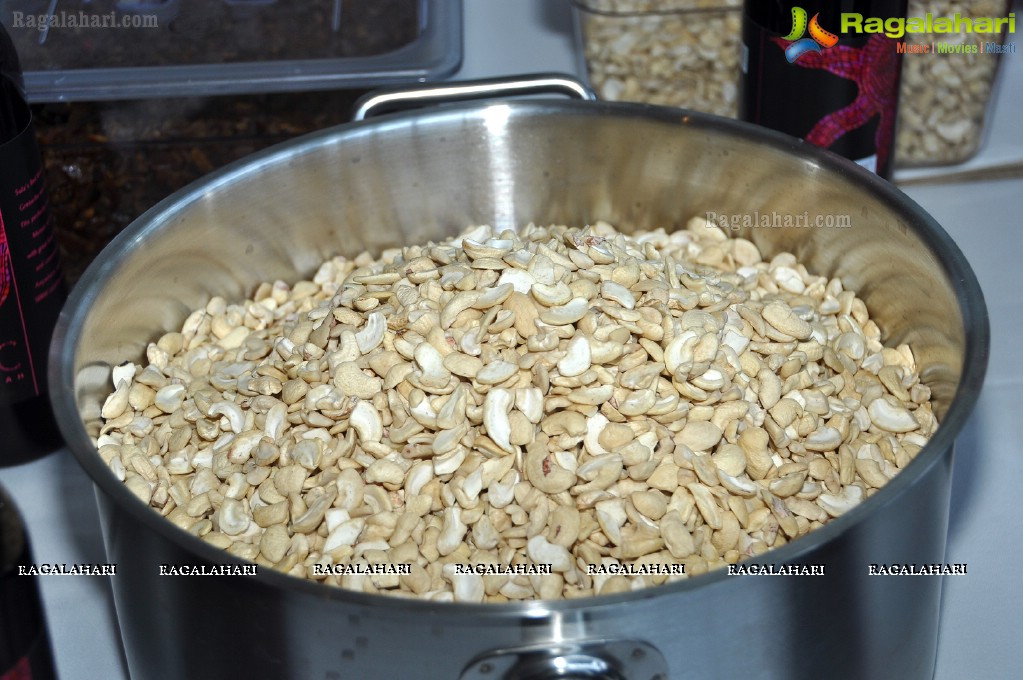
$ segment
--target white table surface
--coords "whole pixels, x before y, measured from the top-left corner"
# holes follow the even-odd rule
[[[1019,164],[1023,159],[1023,54],[1006,56],[989,135],[977,160],[938,172],[897,173],[896,182],[939,221],[958,243],[981,280],[992,322],[992,349],[988,377],[973,418],[959,438],[956,455],[947,563],[968,563],[970,575],[945,578],[935,680],[1002,679],[1020,677],[1023,667],[1023,598],[1017,571],[1023,560],[1023,523],[1020,519],[1020,493],[1023,486],[1023,422],[1015,401],[1023,387],[1023,363],[1017,349],[1023,334],[1023,265],[1023,175],[990,181],[944,183],[940,177],[962,170]],[[562,0],[465,0],[465,64],[455,79],[544,71],[579,73],[567,3]],[[0,482],[13,494],[28,522],[37,562],[106,563],[92,485],[68,451],[63,450],[39,461],[0,471]],[[59,673],[62,680],[123,680],[127,676],[107,577],[46,577],[39,578]]]

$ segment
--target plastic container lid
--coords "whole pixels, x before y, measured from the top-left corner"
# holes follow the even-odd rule
[[[322,0],[316,3],[285,0],[21,0],[0,0],[0,19],[7,28],[21,56],[27,95],[31,102],[125,99],[176,96],[195,96],[372,87],[442,78],[454,72],[462,61],[462,6],[460,0]]]
[[[742,5],[743,0],[573,0],[574,4],[584,10],[611,15],[654,14],[711,10],[738,10]]]

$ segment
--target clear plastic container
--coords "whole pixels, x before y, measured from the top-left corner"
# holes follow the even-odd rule
[[[75,101],[359,88],[436,79],[455,72],[462,60],[462,4],[460,0],[323,0],[315,3],[290,0],[67,0],[59,4],[50,0],[0,0],[0,19],[7,27],[22,58],[27,95],[32,102]]]
[[[906,44],[927,46],[928,53],[906,53],[903,64],[895,158],[898,167],[916,167],[955,164],[969,160],[980,148],[989,111],[1001,53],[991,47],[1006,45],[1007,35],[963,32],[952,34],[906,34]],[[909,0],[908,17],[922,17],[929,13],[936,17],[951,17],[956,13],[965,18],[989,17],[1005,18],[1011,10],[1011,0]],[[977,53],[953,51],[976,46]]]
[[[632,101],[681,107],[731,117],[737,114],[741,48],[741,0],[573,0],[576,19],[577,44],[583,57],[589,83],[603,100]]]

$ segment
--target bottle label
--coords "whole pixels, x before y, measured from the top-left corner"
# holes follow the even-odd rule
[[[54,663],[48,637],[41,627],[39,633],[35,638],[27,652],[5,671],[0,668],[0,680],[52,680],[56,677]]]
[[[28,657],[23,657],[9,670],[0,676],[0,680],[32,680],[33,676]]]
[[[743,98],[740,115],[745,120],[781,131],[837,153],[886,177],[890,172],[895,129],[901,61],[897,51],[897,41],[882,34],[865,35],[837,33],[840,23],[837,7],[810,13],[800,7],[793,7],[791,17],[783,26],[765,27],[747,17],[744,28]]]
[[[64,299],[64,284],[59,257],[59,250],[48,202],[42,165],[28,107],[6,79],[0,77],[0,97],[12,97],[24,125],[12,138],[0,141],[0,403],[19,401],[37,396],[45,391],[45,366],[53,327]]]

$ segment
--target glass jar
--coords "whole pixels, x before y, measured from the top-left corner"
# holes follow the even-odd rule
[[[908,50],[919,49],[927,52],[908,52],[903,61],[898,128],[896,139],[896,162],[899,167],[918,167],[961,163],[971,158],[980,148],[992,98],[1001,53],[1004,48],[1015,49],[1015,43],[1006,43],[1008,30],[992,33],[961,30],[954,33],[907,33],[905,39]],[[909,18],[921,17],[952,18],[956,14],[972,20],[980,17],[1005,18],[1011,10],[1011,0],[909,0]]]
[[[680,107],[731,117],[737,114],[737,88],[740,60],[741,0],[574,0],[577,41],[590,85],[603,100],[630,101]]]

